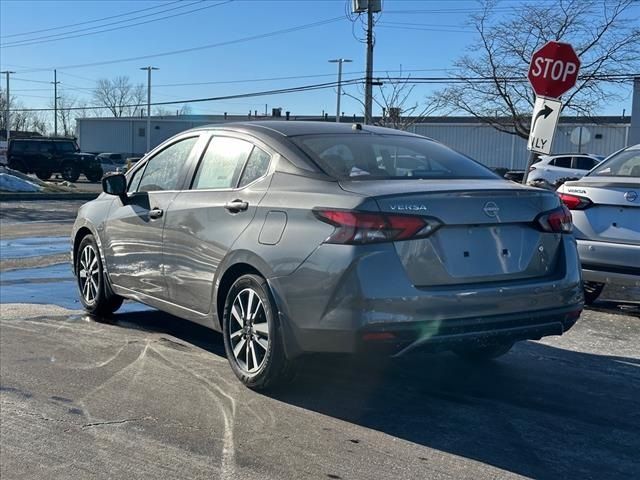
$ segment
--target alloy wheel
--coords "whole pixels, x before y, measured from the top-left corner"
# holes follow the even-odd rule
[[[80,258],[78,276],[81,293],[85,301],[90,304],[95,301],[99,291],[100,273],[97,253],[92,245],[87,245],[82,251]]]
[[[269,346],[269,324],[264,306],[257,292],[251,288],[245,288],[236,295],[231,308],[231,318],[229,324],[229,338],[235,360],[240,368],[248,374],[253,374],[259,371],[265,362]]]

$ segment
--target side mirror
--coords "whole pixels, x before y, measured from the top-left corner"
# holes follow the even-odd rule
[[[125,175],[121,173],[112,173],[105,175],[102,179],[102,186],[104,192],[110,195],[120,196],[121,197],[125,195],[127,186],[127,181]]]

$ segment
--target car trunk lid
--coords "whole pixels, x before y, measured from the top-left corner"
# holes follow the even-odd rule
[[[585,177],[582,181],[568,182],[562,188],[561,193],[588,199],[591,203],[585,210],[572,210],[575,220],[577,238],[583,238],[591,240],[636,245],[640,245],[640,179],[624,177]]]
[[[350,181],[341,183],[343,189],[374,198],[382,212],[397,214],[410,214],[437,219],[440,227],[428,237],[395,242],[396,251],[411,281],[417,286],[431,286],[516,280],[549,275],[555,270],[562,235],[555,233],[545,233],[536,227],[535,220],[540,213],[557,208],[559,204],[557,197],[551,192],[496,179],[492,180],[432,180]]]

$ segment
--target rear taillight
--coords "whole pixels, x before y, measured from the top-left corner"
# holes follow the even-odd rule
[[[397,241],[428,236],[436,230],[440,225],[437,221],[418,216],[406,215],[397,215],[341,210],[315,209],[314,213],[318,219],[337,228],[324,243],[345,244],[361,244]]]
[[[563,193],[558,194],[563,203],[571,210],[583,210],[591,206],[592,204],[591,200],[587,198]]]
[[[562,205],[561,207],[542,214],[537,217],[536,221],[542,230],[547,232],[562,233],[571,233],[573,229],[572,218],[570,211],[566,206]]]

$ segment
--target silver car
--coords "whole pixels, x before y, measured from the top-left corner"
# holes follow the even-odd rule
[[[612,283],[640,287],[640,144],[622,150],[609,157],[580,180],[566,183],[558,189],[559,196],[572,212],[579,253],[582,264],[586,302],[590,304],[597,299],[606,283]]]
[[[269,121],[208,126],[181,133],[151,151],[126,174],[109,174],[103,180],[104,194],[80,208],[72,233],[72,259],[82,303],[89,312],[104,317],[116,311],[126,297],[222,332],[229,363],[239,379],[250,388],[266,388],[289,378],[298,357],[309,352],[370,352],[401,355],[417,347],[449,349],[473,360],[493,358],[507,352],[516,341],[563,334],[575,323],[583,307],[580,267],[569,213],[554,193],[505,181],[483,166],[437,142],[404,132],[369,126],[317,122]]]

